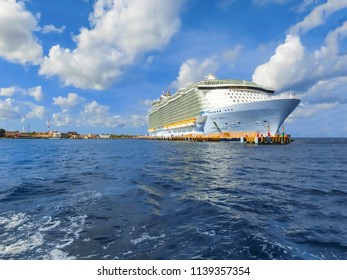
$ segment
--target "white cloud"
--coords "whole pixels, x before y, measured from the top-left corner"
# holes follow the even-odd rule
[[[332,103],[347,104],[347,76],[343,76],[341,77],[336,77],[329,79],[321,80],[316,83],[306,91],[303,93],[299,93],[298,98],[304,98],[306,102],[311,104],[324,103]]]
[[[10,98],[8,98],[4,100],[0,100],[0,120],[9,120],[20,119],[21,115],[20,116],[20,111],[19,107],[14,104],[14,100]]]
[[[109,112],[109,107],[107,106],[98,104],[96,101],[92,101],[86,105],[80,115],[81,122],[83,125],[92,126],[111,127],[124,126],[126,122],[125,121],[121,116],[117,115],[111,115]]]
[[[223,52],[223,58],[227,61],[233,61],[239,56],[242,49],[242,46],[239,44],[234,47]]]
[[[268,62],[257,67],[253,75],[253,81],[259,84],[279,90],[287,89],[290,87],[294,87],[300,84],[314,85],[317,81],[328,79],[335,77],[347,75],[347,55],[341,50],[340,41],[347,36],[347,20],[339,27],[329,33],[325,39],[325,44],[318,49],[311,53],[308,53],[303,46],[301,39],[298,35],[287,35],[285,42],[277,47],[275,53]]]
[[[42,100],[44,96],[42,89],[42,87],[40,86],[36,86],[38,87],[35,87],[28,89],[28,95],[32,96],[36,101],[42,101]]]
[[[83,109],[78,116],[76,122],[78,126],[104,127],[113,128],[126,126],[131,127],[136,127],[143,126],[147,124],[147,120],[145,116],[134,114],[128,117],[124,117],[110,113],[109,107],[107,106],[98,104],[95,100],[85,105]]]
[[[298,13],[302,13],[308,10],[311,5],[315,4],[316,0],[304,0],[297,6],[296,10]]]
[[[30,110],[25,116],[26,119],[44,119],[46,115],[46,111],[44,107],[42,106],[40,106],[30,102],[25,102],[25,104]]]
[[[0,120],[20,120],[24,121],[27,119],[44,119],[46,116],[46,111],[45,107],[33,103],[29,101],[17,100],[12,98],[8,98],[4,100],[0,100]]]
[[[218,68],[217,60],[216,57],[212,57],[206,59],[200,63],[195,59],[189,59],[183,63],[180,67],[179,73],[176,81],[171,84],[171,86],[177,89],[188,85],[195,82],[203,79],[206,75],[210,73],[214,73]]]
[[[314,8],[312,12],[305,17],[303,21],[300,22],[292,27],[291,26],[290,33],[293,34],[301,34],[306,32],[320,25],[324,24],[328,17],[335,12],[342,9],[347,8],[347,1],[345,0],[330,0],[325,3]]]
[[[341,50],[342,52],[340,53],[340,44],[339,44],[341,40],[347,37],[347,21],[345,21],[343,25],[330,32],[327,36],[325,40],[325,45],[322,46],[320,50],[318,50],[314,53],[314,57],[315,61],[318,66],[317,74],[324,75],[330,73],[330,75],[347,75],[347,55],[342,53],[346,51],[343,49]]]
[[[103,105],[94,100],[85,102],[86,100],[74,93],[69,93],[67,97],[61,97],[53,98],[54,104],[60,106],[62,110],[61,112],[52,113],[52,124],[56,127],[64,127],[68,126],[85,127],[112,128],[128,126],[126,127],[138,127],[147,125],[147,119],[145,114],[133,114],[129,116],[122,116],[111,112],[109,106]],[[70,110],[73,107],[77,107],[74,111]],[[143,103],[148,103],[148,101],[143,101]]]
[[[147,126],[148,123],[146,122],[148,121],[147,116],[135,114],[133,114],[128,118],[126,118],[127,122],[127,126],[128,124],[129,123],[132,127],[136,127]]]
[[[36,101],[42,101],[44,94],[41,86],[38,86],[27,89],[22,88],[18,86],[10,86],[12,87],[4,88],[0,88],[0,96],[4,96],[11,97],[17,94],[21,95],[22,97],[25,96],[29,96],[33,97]]]
[[[344,116],[347,109],[347,104],[340,104],[336,102],[332,103],[324,103],[318,104],[306,104],[302,107],[299,107],[292,113],[287,121],[286,130],[291,131],[296,130],[296,136],[306,136],[308,135],[322,137],[326,136],[339,137],[345,137],[347,133],[347,123],[342,120],[340,116]]]
[[[34,64],[39,64],[41,60],[43,52],[42,47],[38,42],[36,38],[32,33],[38,29],[36,18],[29,12],[25,8],[24,2],[18,2],[15,0],[0,0],[0,56],[12,62],[23,64],[31,63]]]
[[[125,0],[119,1],[97,0],[94,6],[94,10],[89,19],[93,29],[82,28],[79,35],[73,38],[78,46],[73,50],[63,48],[59,45],[53,46],[41,66],[39,74],[50,76],[58,75],[64,85],[73,85],[80,88],[90,88],[100,90],[106,88],[120,76],[125,67],[133,63],[135,58],[146,51],[159,49],[168,43],[180,26],[178,15],[182,0],[175,1],[167,0]]]
[[[62,108],[70,108],[74,107],[78,104],[82,102],[83,102],[84,98],[81,97],[75,93],[69,93],[67,97],[63,97],[61,96],[54,98],[53,99],[53,104],[60,106]]]
[[[314,117],[326,110],[330,111],[337,107],[338,105],[338,103],[336,102],[334,103],[329,103],[313,104],[315,105],[310,104],[306,104],[303,106],[299,107],[293,112],[291,117],[290,118],[294,119],[303,118],[307,118]]]
[[[16,90],[14,87],[10,87],[8,88],[0,88],[0,96],[4,96],[9,97],[13,96],[15,94]]]
[[[277,47],[275,53],[268,62],[257,67],[253,75],[253,81],[260,85],[278,90],[279,89],[283,89],[300,81],[304,77],[306,77],[307,72],[306,65],[305,50],[303,45],[299,36],[287,35],[285,43],[282,44]]]
[[[257,67],[253,75],[253,80],[257,83],[269,87],[271,87],[280,92],[285,90],[294,89],[297,97],[302,100],[303,106],[298,107],[289,118],[287,122],[294,122],[299,119],[301,126],[309,129],[302,134],[323,135],[327,134],[340,136],[347,134],[347,127],[341,118],[347,109],[347,55],[344,48],[343,43],[347,36],[347,20],[342,24],[328,33],[322,46],[318,46],[316,50],[311,51],[305,48],[302,38],[309,30],[325,23],[328,17],[336,11],[347,7],[346,1],[329,1],[317,7],[300,22],[291,28],[289,33],[286,37],[285,42],[277,47],[275,52],[268,62]]]
[[[76,125],[75,120],[70,114],[66,112],[61,112],[63,113],[53,113],[52,118],[53,118],[52,123],[54,126],[59,127],[68,126],[72,126]]]
[[[64,32],[65,28],[65,26],[63,26],[59,28],[54,26],[55,25],[50,24],[48,25],[46,25],[41,28],[42,33],[46,34],[51,33],[55,33],[62,34]]]
[[[268,62],[257,67],[253,75],[253,79],[256,83],[273,88],[277,90],[282,90],[302,84],[307,86],[314,85],[317,81],[331,78],[337,76],[347,75],[347,55],[341,51],[340,41],[347,36],[347,21],[340,26],[333,30],[326,36],[324,45],[318,49],[310,53],[306,50],[301,40],[301,36],[308,31],[320,25],[324,24],[328,17],[337,11],[347,7],[347,1],[339,1],[331,0],[314,8],[302,21],[291,27],[284,43],[277,47],[275,53]]]

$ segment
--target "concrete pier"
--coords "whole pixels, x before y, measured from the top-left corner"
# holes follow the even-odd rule
[[[261,135],[260,137],[257,133],[251,132],[253,133],[248,133],[243,135],[240,133],[235,134],[226,132],[227,133],[220,133],[207,135],[197,134],[192,134],[177,136],[138,136],[137,139],[152,140],[177,141],[207,142],[233,141],[240,142],[246,144],[268,145],[275,144],[288,144],[292,142],[290,135],[286,135],[282,134],[281,135],[265,136]]]

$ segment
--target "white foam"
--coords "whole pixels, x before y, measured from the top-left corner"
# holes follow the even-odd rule
[[[71,223],[64,231],[66,232],[66,235],[64,236],[68,236],[72,235],[75,239],[79,239],[80,235],[80,234],[83,230],[83,226],[85,225],[85,220],[86,222],[87,215],[84,215],[80,216],[70,217],[68,218]]]
[[[52,222],[52,218],[50,217],[46,217],[48,220],[44,225],[39,228],[40,231],[48,231],[55,228],[61,224],[61,222],[59,220]]]
[[[127,251],[129,252],[124,252],[123,255],[125,256],[130,255],[134,252],[132,251]]]
[[[0,225],[5,225],[5,229],[12,229],[17,227],[25,223],[28,219],[27,215],[23,213],[11,213],[11,216],[9,217],[0,217]]]
[[[72,244],[74,240],[75,239],[71,238],[69,239],[65,239],[61,240],[63,243],[64,241],[64,243],[56,245],[56,248],[61,249],[68,246]]]
[[[36,233],[26,238],[28,239],[20,239],[12,243],[11,242],[14,238],[12,237],[4,241],[5,244],[7,243],[11,243],[10,245],[0,245],[0,255],[4,255],[11,254],[11,255],[15,254],[19,254],[24,252],[35,248],[40,246],[44,243],[44,239],[42,234],[40,233]]]
[[[146,240],[153,240],[163,238],[165,238],[166,235],[164,234],[159,235],[161,236],[151,236],[147,233],[146,232],[142,234],[142,236],[136,239],[131,239],[131,243],[135,245],[142,242]]]
[[[75,259],[74,257],[70,256],[69,255],[69,254],[58,249],[53,249],[53,250],[49,252],[47,256],[44,257],[44,259],[55,260],[62,260]]]
[[[75,240],[80,238],[80,234],[83,230],[87,216],[88,215],[76,216],[72,216],[68,217],[64,220],[54,219],[52,217],[48,216],[38,219],[34,216],[23,213],[19,213],[9,212],[0,217],[0,230],[3,231],[0,236],[1,237],[0,250],[0,255],[14,257],[19,254],[24,254],[28,257],[51,259],[72,259],[68,253],[62,251],[61,249],[71,245]],[[47,240],[47,236],[52,230],[56,231],[59,235],[63,234],[63,238],[50,241]]]

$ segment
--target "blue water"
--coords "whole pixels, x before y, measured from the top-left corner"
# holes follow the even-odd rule
[[[208,143],[131,140],[18,140],[0,139],[0,259],[347,259],[347,139],[298,139],[289,145],[269,146],[245,145],[233,142]]]

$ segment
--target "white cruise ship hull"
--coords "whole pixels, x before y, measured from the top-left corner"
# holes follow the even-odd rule
[[[272,99],[274,100],[261,101],[250,103],[238,104],[231,106],[220,108],[216,110],[216,113],[208,114],[202,130],[199,130],[205,134],[211,134],[221,132],[254,132],[266,135],[269,131],[272,136],[279,131],[279,129],[285,120],[293,110],[297,107],[300,102],[298,99]]]

